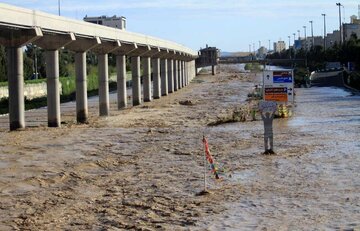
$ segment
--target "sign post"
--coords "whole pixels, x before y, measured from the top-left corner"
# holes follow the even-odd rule
[[[263,92],[264,100],[267,101],[288,102],[292,102],[293,104],[294,98],[294,77],[292,69],[282,70],[268,70],[264,71],[263,76]]]

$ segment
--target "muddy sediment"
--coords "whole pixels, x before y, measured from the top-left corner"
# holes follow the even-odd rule
[[[234,68],[222,67],[219,76],[200,75],[188,87],[155,101],[119,111],[111,111],[111,116],[99,118],[92,113],[88,124],[76,125],[71,116],[63,116],[64,123],[61,129],[48,128],[44,126],[29,128],[19,132],[0,132],[0,230],[205,230],[246,230],[263,229],[268,230],[326,228],[360,228],[359,174],[355,171],[360,158],[353,154],[360,147],[355,145],[345,149],[349,136],[336,146],[329,132],[321,132],[321,127],[329,124],[307,124],[304,108],[312,108],[306,93],[299,91],[298,119],[277,119],[274,124],[276,156],[263,156],[262,122],[258,120],[207,126],[233,108],[247,107],[247,95],[259,80],[254,74],[240,73]],[[215,180],[211,172],[207,173],[209,195],[197,196],[203,189],[203,134],[208,137],[210,149],[220,169],[221,180]],[[355,137],[359,130],[350,130],[346,122],[329,130],[347,129],[351,137]]]

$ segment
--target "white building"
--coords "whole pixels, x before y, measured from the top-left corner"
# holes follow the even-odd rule
[[[106,26],[120,29],[125,30],[126,28],[126,18],[122,16],[118,17],[115,15],[111,17],[104,16],[96,17],[89,17],[86,15],[83,20],[87,22]]]
[[[274,45],[274,51],[277,52],[283,52],[281,51],[286,50],[286,45],[284,41],[277,41],[279,42],[275,42]]]

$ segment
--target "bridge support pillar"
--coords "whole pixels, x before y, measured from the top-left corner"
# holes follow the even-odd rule
[[[24,91],[23,68],[23,51],[21,47],[7,47],[6,51],[7,55],[8,69],[7,75],[8,79],[9,95],[9,109],[10,131],[14,130],[21,129],[25,128],[25,114]]]
[[[61,127],[60,103],[59,70],[59,50],[46,50],[45,53],[46,66],[47,84],[47,103],[48,123],[48,127]]]
[[[88,112],[87,91],[87,85],[86,64],[86,52],[77,52],[75,55],[75,59],[76,79],[76,104],[77,122],[80,123],[86,123],[88,120]]]
[[[180,59],[178,62],[178,89],[181,89],[182,87],[182,74],[183,76],[182,67],[182,62]]]
[[[215,75],[216,73],[216,66],[214,65],[212,65],[212,75]]]
[[[160,62],[160,58],[153,58],[152,61],[153,79],[153,97],[154,99],[158,99],[161,98],[161,73]]]
[[[135,57],[131,57],[131,62],[132,80],[132,92],[133,102],[133,106],[136,106],[141,104],[141,89],[140,70],[140,56],[133,56]]]
[[[151,100],[151,79],[151,58],[149,57],[144,57],[142,58],[143,68],[143,75],[144,73],[143,80],[143,86],[144,90],[143,91],[144,97],[144,101],[146,102],[150,102]]]
[[[174,91],[177,91],[178,89],[178,78],[179,74],[178,76],[179,71],[178,69],[179,65],[179,61],[178,60],[174,60],[174,70],[173,68],[174,74]]]
[[[109,101],[109,90],[108,69],[108,54],[99,54],[98,57],[99,87],[99,115],[102,116],[108,116],[109,114],[109,110],[110,106]]]
[[[188,63],[188,73],[187,84],[189,85],[192,77],[191,73],[192,74],[191,64],[192,64],[190,60]]]
[[[189,62],[185,62],[185,86],[189,85],[188,84],[189,72]]]
[[[186,74],[185,61],[182,61],[182,87],[185,87],[187,85],[185,84]]]
[[[168,60],[166,59],[161,59],[161,65],[160,63],[161,69],[161,94],[164,96],[168,95],[169,91],[168,80]]]
[[[117,79],[117,101],[118,109],[121,109],[127,107],[127,89],[126,82],[127,78],[126,67],[126,56],[124,55],[117,55],[116,58]]]
[[[173,59],[169,59],[167,64],[168,74],[168,91],[169,93],[173,93],[174,91],[174,69],[173,71],[174,67],[174,61]]]

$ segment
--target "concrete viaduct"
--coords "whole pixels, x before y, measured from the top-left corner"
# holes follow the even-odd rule
[[[46,71],[47,79],[47,95],[48,127],[61,127],[60,107],[59,76],[59,49],[64,48],[75,52],[76,88],[76,112],[77,122],[85,123],[88,119],[86,62],[86,53],[90,50],[98,55],[99,83],[99,116],[109,116],[108,60],[108,53],[116,54],[118,110],[127,107],[126,76],[126,57],[131,57],[132,83],[132,102],[134,106],[139,105],[144,101],[152,101],[187,86],[196,73],[195,60],[197,52],[176,43],[140,34],[66,18],[37,11],[12,6],[0,3],[0,44],[6,46],[8,68],[9,108],[10,130],[25,129],[23,60],[23,46],[30,43],[37,45],[45,50]],[[143,69],[143,97],[142,97],[140,65],[142,61]],[[154,77],[151,82],[151,73]]]

